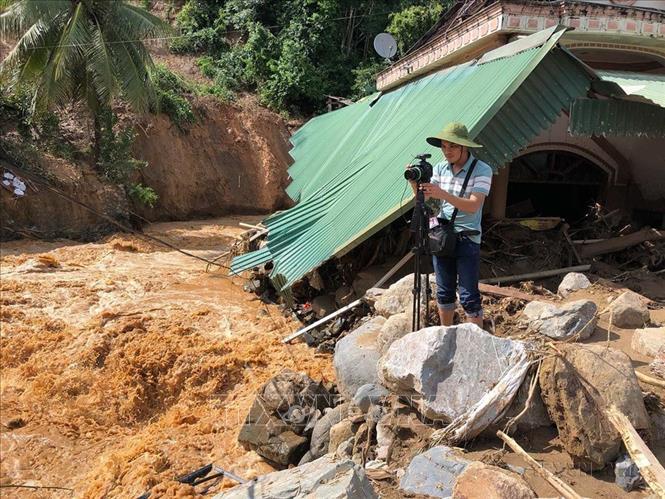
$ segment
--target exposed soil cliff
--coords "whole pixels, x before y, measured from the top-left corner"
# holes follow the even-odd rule
[[[243,99],[240,105],[225,104],[211,97],[197,101],[199,119],[183,133],[164,115],[152,116],[145,128],[139,127],[134,149],[138,158],[148,161],[149,166],[141,171],[142,183],[153,188],[160,197],[154,208],[143,208],[138,211],[140,215],[150,220],[177,220],[234,213],[267,213],[286,206],[287,198],[284,189],[288,183],[287,168],[290,161],[288,140],[289,134],[285,123],[278,115],[258,106],[249,98]]]
[[[289,147],[289,132],[283,119],[278,115],[260,107],[248,96],[236,104],[227,104],[211,97],[196,99],[197,121],[185,131],[181,131],[163,114],[146,117],[146,122],[137,125],[137,136],[134,147],[136,157],[148,161],[148,166],[138,173],[136,180],[154,189],[160,198],[152,209],[128,200],[124,189],[103,179],[85,162],[74,163],[48,155],[42,155],[35,169],[43,173],[51,185],[95,210],[127,224],[133,212],[150,221],[181,220],[237,213],[266,214],[287,206],[288,200],[284,190],[288,183]],[[63,237],[90,240],[117,229],[100,217],[35,182],[29,183],[26,195],[19,198],[0,188],[1,236],[5,240],[23,236],[47,238]],[[0,161],[0,171],[10,171],[29,181],[31,176],[17,167]],[[85,126],[79,124],[77,142],[89,143]]]

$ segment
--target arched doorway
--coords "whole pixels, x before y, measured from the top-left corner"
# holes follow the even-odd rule
[[[565,218],[569,222],[573,222],[583,217],[595,202],[604,202],[608,178],[607,172],[590,160],[573,152],[560,150],[542,150],[526,154],[513,160],[510,166],[506,210],[507,217],[552,216]]]

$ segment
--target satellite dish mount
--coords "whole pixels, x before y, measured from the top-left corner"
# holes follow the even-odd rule
[[[397,45],[396,41],[393,36],[388,33],[379,33],[374,39],[373,44],[375,51],[382,57],[387,60],[389,60],[396,55],[397,51]]]

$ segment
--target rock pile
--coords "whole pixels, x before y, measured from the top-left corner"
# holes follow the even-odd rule
[[[262,386],[256,397],[238,437],[239,442],[268,460],[279,465],[297,464],[309,448],[309,438],[316,422],[320,417],[324,409],[333,405],[333,396],[320,384],[305,375],[285,370]]]
[[[605,345],[590,345],[570,342],[589,338],[596,328],[598,311],[594,301],[579,300],[561,304],[533,301],[525,305],[521,320],[529,327],[520,340],[495,336],[470,323],[447,327],[435,326],[411,332],[412,276],[407,276],[386,290],[369,290],[376,314],[335,343],[333,360],[341,401],[306,376],[286,371],[262,387],[239,436],[240,441],[271,461],[283,466],[299,463],[296,468],[273,473],[224,493],[218,498],[273,497],[378,497],[368,478],[390,477],[402,494],[463,499],[476,497],[528,499],[536,496],[520,476],[505,470],[466,459],[451,447],[437,445],[415,456],[412,450],[426,443],[458,442],[498,428],[525,431],[555,424],[562,445],[578,466],[600,469],[616,460],[622,452],[622,438],[604,414],[607,407],[616,406],[644,436],[665,426],[665,411],[654,402],[648,412],[629,356]],[[624,293],[609,306],[618,327],[640,327],[650,321],[644,300],[634,293]],[[665,373],[665,330],[661,327],[634,330],[632,349],[645,355],[654,356],[653,373]],[[563,297],[592,285],[583,274],[568,274],[561,283],[558,294]],[[536,344],[550,346],[559,341],[544,357],[539,371],[535,368]],[[408,439],[422,443],[411,448]]]

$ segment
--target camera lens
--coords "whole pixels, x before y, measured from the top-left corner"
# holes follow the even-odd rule
[[[415,167],[411,167],[405,170],[404,175],[405,179],[412,181],[417,181],[420,179],[421,175],[421,169],[416,166]]]

